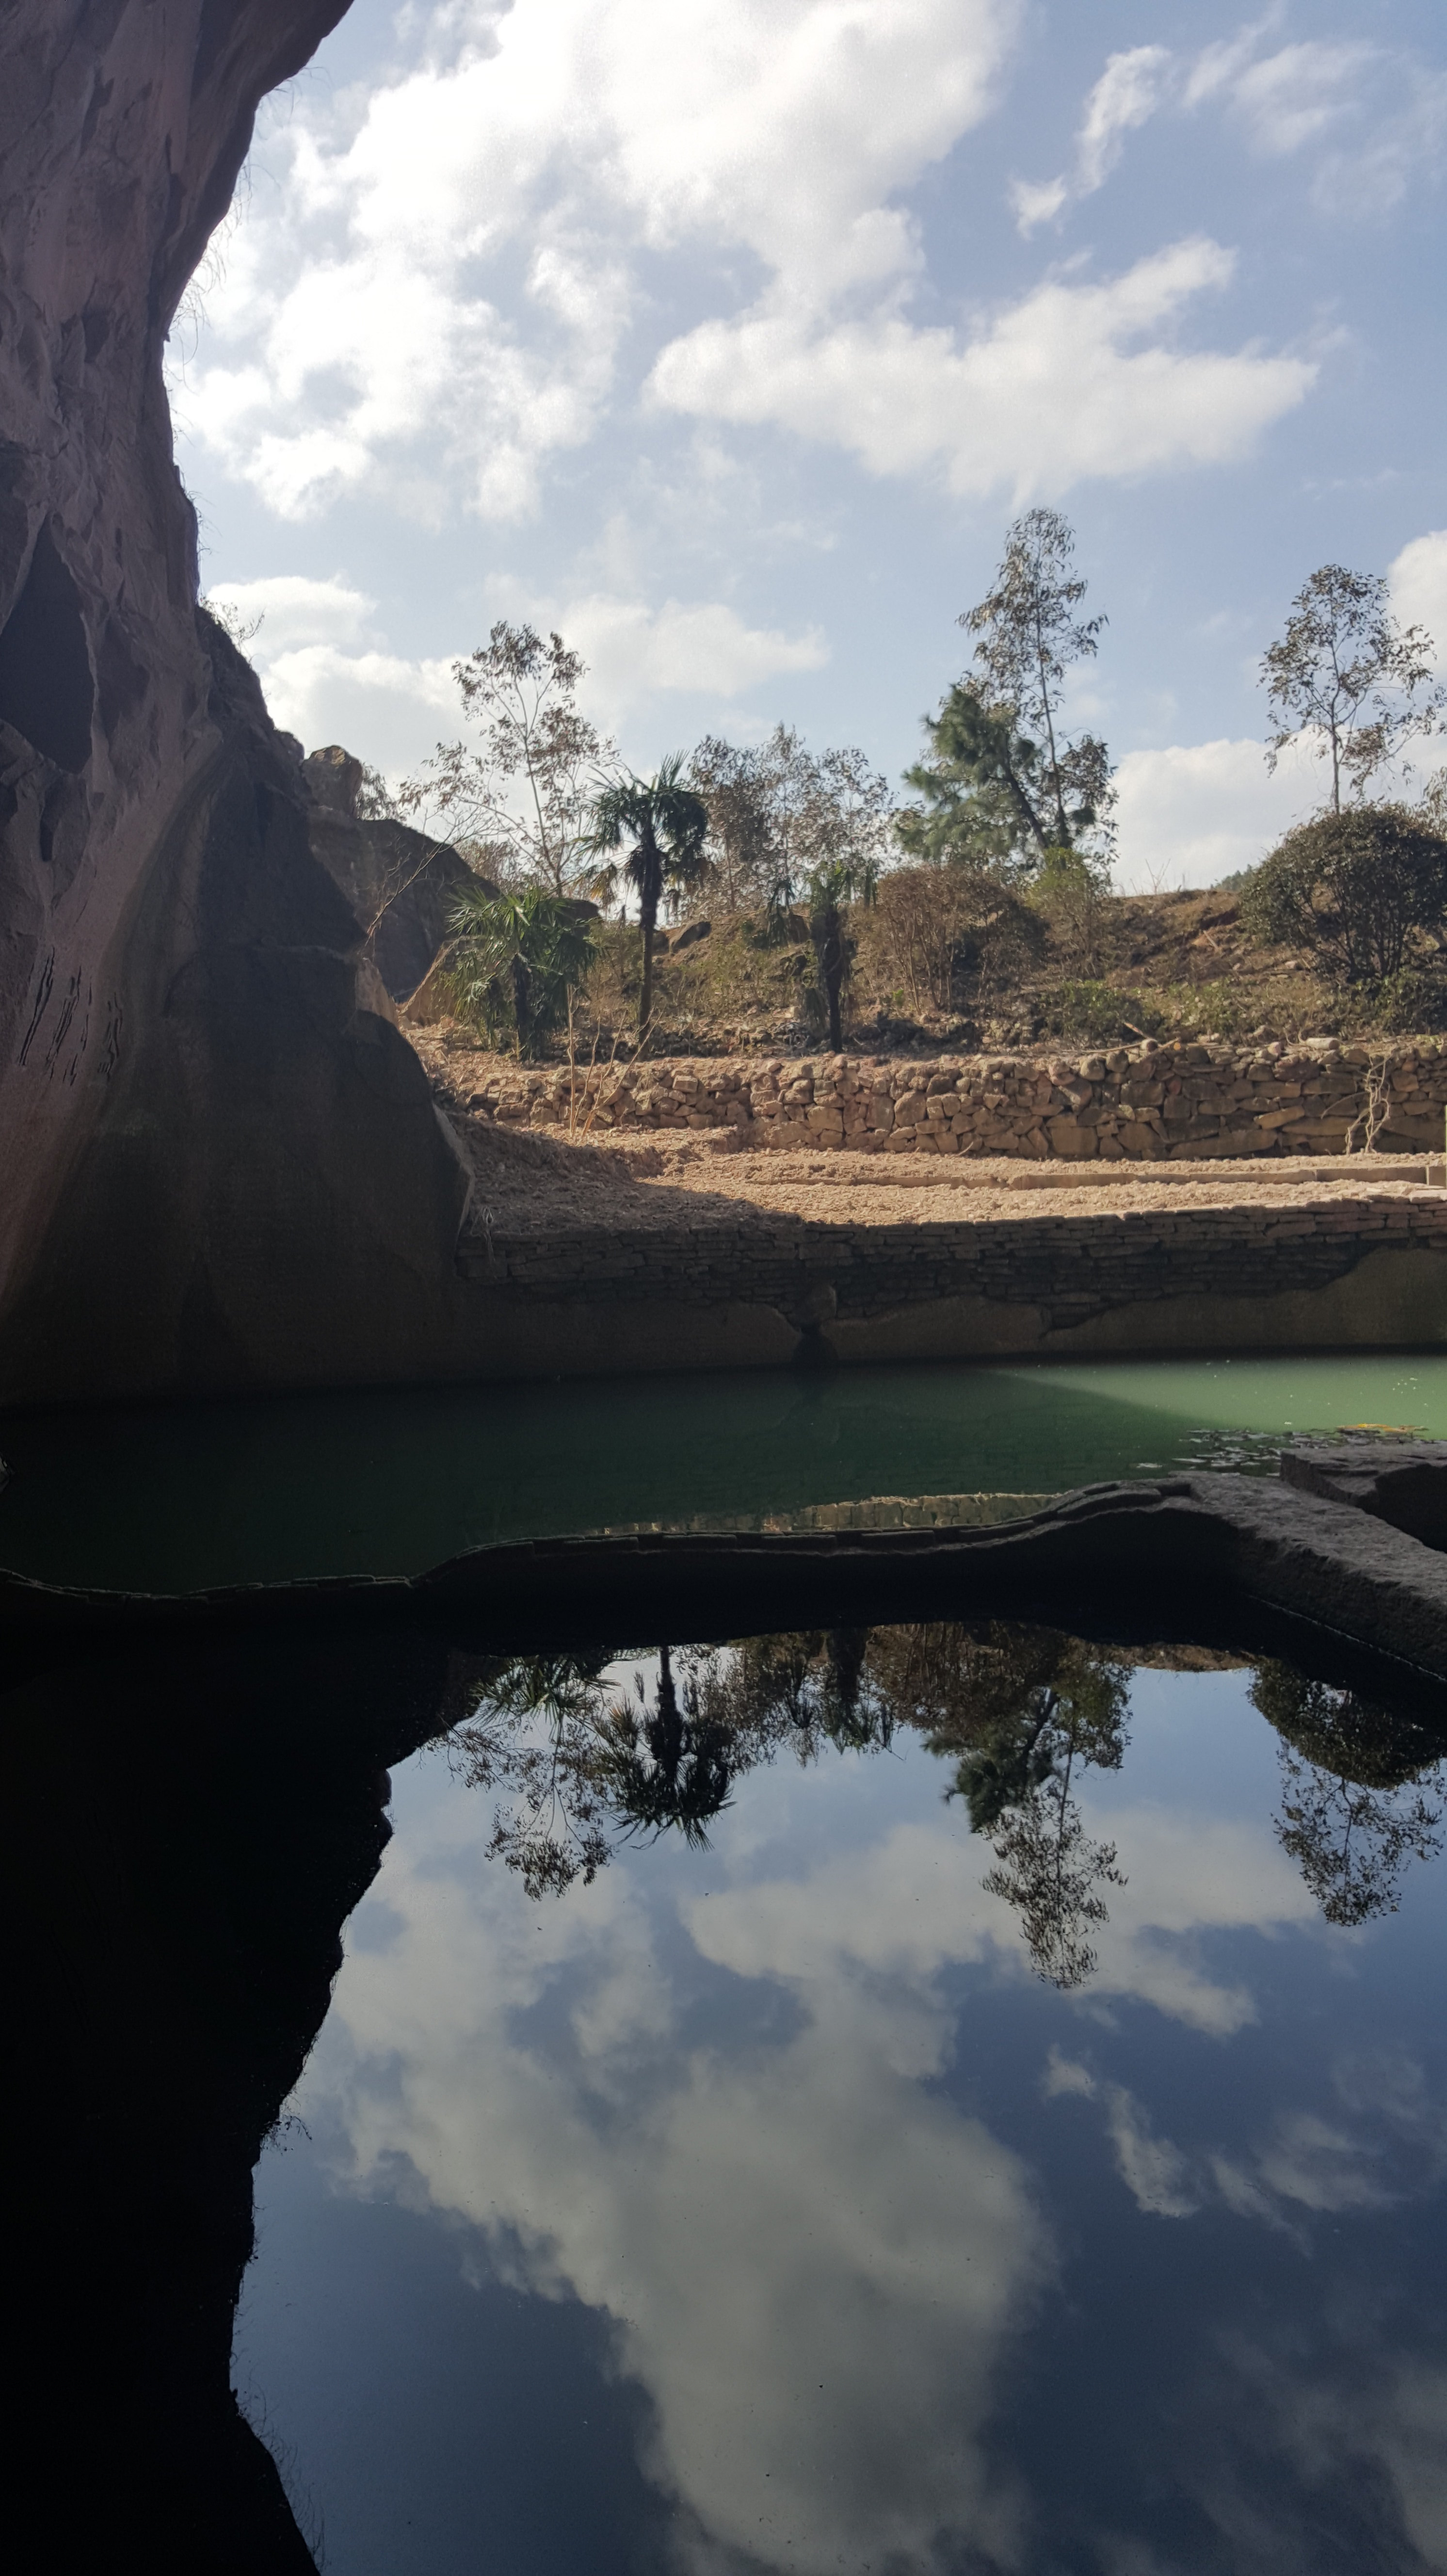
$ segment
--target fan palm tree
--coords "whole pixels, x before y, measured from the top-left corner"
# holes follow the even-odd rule
[[[698,881],[704,870],[708,811],[703,799],[681,783],[685,757],[680,752],[665,758],[652,780],[632,775],[607,783],[595,800],[589,847],[603,861],[593,891],[612,900],[623,881],[637,894],[643,941],[643,970],[639,1009],[639,1042],[646,1040],[653,1015],[653,944],[659,905],[666,891],[678,891]],[[609,860],[607,853],[626,851],[626,856]]]
[[[510,1021],[517,1055],[527,1055],[566,1013],[568,993],[582,984],[593,956],[593,926],[588,910],[537,885],[490,894],[481,886],[463,888],[452,907],[451,924],[457,944],[454,961],[446,979],[450,999],[460,1015],[489,1030]]]

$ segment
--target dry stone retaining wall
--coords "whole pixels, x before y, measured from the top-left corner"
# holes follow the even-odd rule
[[[749,1148],[1150,1160],[1332,1153],[1374,1145],[1379,1150],[1441,1151],[1447,1114],[1447,1043],[1429,1038],[1396,1042],[1387,1050],[1325,1039],[1249,1048],[1202,1042],[1154,1043],[1099,1054],[954,1058],[923,1062],[828,1056],[802,1061],[668,1060],[616,1068],[509,1072],[473,1094],[469,1105],[502,1123],[601,1134],[733,1128]]]
[[[1037,1310],[1045,1332],[1058,1332],[1123,1306],[1136,1309],[1174,1298],[1258,1299],[1329,1287],[1375,1250],[1426,1252],[1447,1259],[1447,1195],[1427,1190],[1418,1195],[1353,1196],[1295,1206],[1236,1206],[957,1223],[836,1224],[750,1211],[672,1229],[580,1229],[567,1235],[471,1238],[461,1252],[465,1277],[529,1300],[586,1296],[590,1304],[660,1297],[671,1303],[734,1301],[773,1308],[803,1329],[874,1319],[901,1308],[963,1297]]]

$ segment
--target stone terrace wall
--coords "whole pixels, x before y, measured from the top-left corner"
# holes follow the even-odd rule
[[[1150,1160],[1340,1152],[1372,1143],[1380,1150],[1441,1151],[1447,1110],[1447,1041],[1399,1040],[1388,1050],[1324,1039],[1254,1048],[1197,1042],[1163,1043],[1095,1054],[975,1057],[922,1062],[826,1056],[804,1061],[667,1060],[616,1068],[511,1070],[471,1096],[469,1105],[503,1123],[602,1134],[733,1128],[749,1148]]]
[[[1261,1299],[1326,1288],[1375,1251],[1447,1254],[1447,1195],[1427,1191],[1342,1197],[1300,1205],[1236,1206],[957,1223],[839,1224],[738,1207],[674,1229],[580,1228],[565,1235],[470,1237],[459,1250],[464,1277],[528,1299],[586,1295],[591,1303],[659,1296],[672,1302],[733,1300],[770,1306],[803,1327],[873,1319],[900,1308],[966,1296],[1039,1311],[1044,1331],[1066,1330],[1116,1308],[1139,1309],[1177,1298]]]

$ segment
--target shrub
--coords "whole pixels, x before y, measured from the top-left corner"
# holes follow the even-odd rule
[[[954,865],[920,865],[897,868],[881,879],[872,911],[857,919],[858,981],[910,1011],[950,1011],[968,987],[973,999],[987,989],[1006,990],[1019,981],[1043,944],[1041,923],[999,880],[986,872]]]
[[[1136,993],[1124,991],[1096,979],[1066,979],[1052,992],[1040,997],[1048,1033],[1081,1042],[1118,1043],[1125,1038],[1157,1034],[1162,1025],[1161,1012]]]
[[[949,867],[926,865],[896,868],[879,883],[872,918],[859,925],[860,970],[874,989],[898,995],[913,1010],[951,1008],[957,970],[972,959],[972,934],[982,909],[975,875]]]
[[[1248,934],[1267,944],[1290,944],[1307,950],[1335,977],[1346,984],[1385,983],[1403,970],[1411,931],[1440,923],[1447,908],[1447,842],[1403,807],[1359,807],[1323,815],[1293,830],[1253,874],[1242,895],[1241,917]]]
[[[535,885],[493,893],[478,885],[460,890],[451,909],[454,946],[451,966],[442,980],[444,992],[458,1017],[491,1039],[510,1034],[518,1056],[531,1055],[568,1014],[569,996],[583,984],[593,959],[593,919],[591,908],[550,894]]]
[[[1045,851],[1029,891],[1029,901],[1048,923],[1056,946],[1081,975],[1092,975],[1099,964],[1098,952],[1102,922],[1101,903],[1110,890],[1110,873],[1107,861],[1070,847],[1053,847]]]

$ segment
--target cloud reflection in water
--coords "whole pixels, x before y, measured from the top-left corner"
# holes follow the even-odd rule
[[[1066,2260],[1040,2176],[1017,2146],[967,2109],[974,2035],[965,1996],[1033,1989],[1017,1916],[982,1884],[988,1852],[957,1805],[939,1809],[939,1769],[913,1757],[746,1778],[707,1858],[634,1850],[559,1904],[529,1905],[508,1872],[485,1864],[490,1812],[437,1764],[401,1818],[378,1891],[390,1914],[358,1925],[302,2107],[345,2141],[337,2180],[363,2196],[397,2192],[480,2229],[494,2270],[535,2296],[578,2299],[610,2319],[617,2369],[646,2390],[653,2414],[644,2470],[676,2503],[678,2544],[689,2569],[1027,2566],[1035,2501],[991,2421]],[[1116,1789],[1090,1823],[1117,1844],[1122,1870],[1089,1992],[1050,2008],[1088,2041],[1132,2003],[1214,2050],[1251,2028],[1260,2007],[1250,1980],[1212,1974],[1211,1938],[1308,1925],[1316,1907],[1263,1815],[1200,1817]],[[1338,2146],[1318,2113],[1285,2110],[1248,2157],[1177,2142],[1137,2094],[1094,2068],[1095,2043],[1041,2051],[1040,2093],[1081,2096],[1137,2209],[1158,2220],[1215,2211],[1281,2228],[1309,2209],[1364,2207],[1377,2186],[1356,2125]]]

